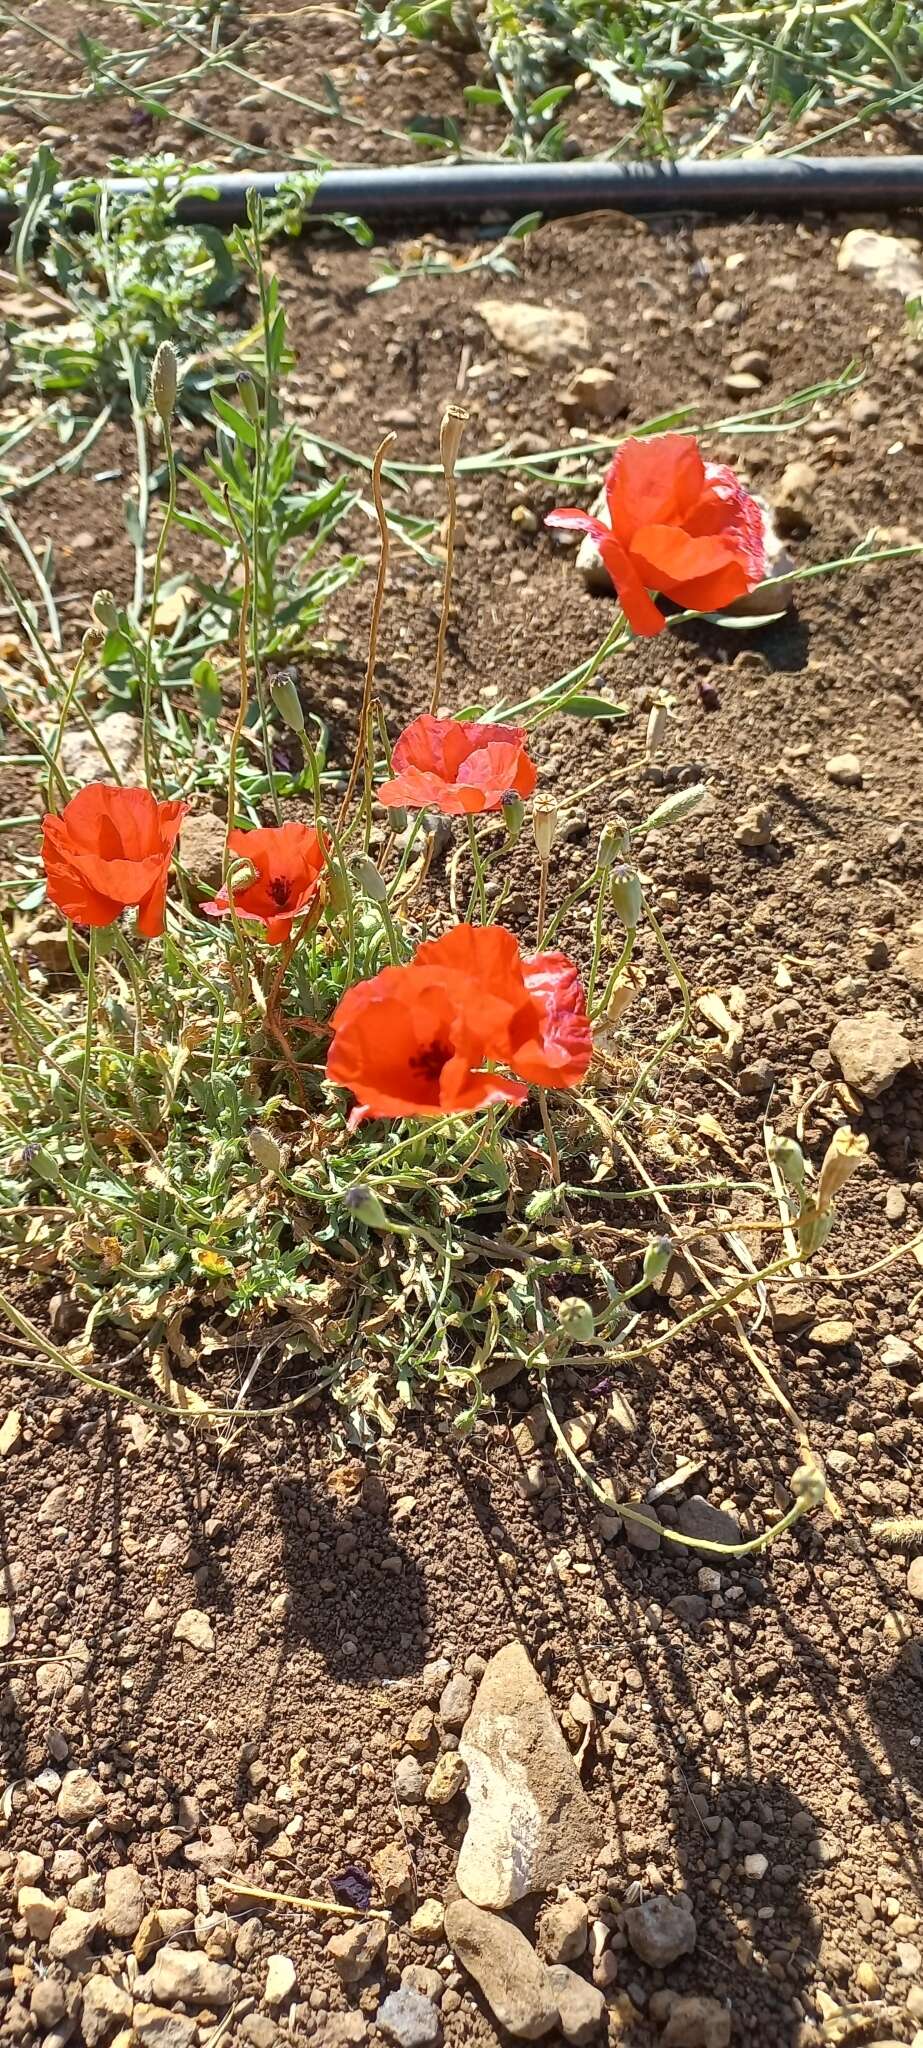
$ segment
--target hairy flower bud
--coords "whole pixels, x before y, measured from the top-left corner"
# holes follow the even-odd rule
[[[554,799],[547,796],[537,796],[534,800],[532,810],[532,827],[534,840],[540,859],[545,863],[549,858],[557,836],[559,816],[558,807]]]
[[[247,888],[258,879],[258,871],[251,860],[241,857],[231,861],[227,871],[226,883],[232,902],[235,894]]]
[[[799,1249],[808,1258],[821,1248],[829,1236],[835,1220],[835,1208],[831,1201],[825,1210],[819,1211],[813,1203],[805,1207],[798,1224],[798,1235]]]
[[[803,1190],[805,1175],[805,1161],[801,1146],[793,1139],[782,1136],[774,1136],[769,1146],[770,1157],[788,1184],[799,1191]]]
[[[636,872],[623,863],[612,868],[609,883],[610,900],[618,916],[629,931],[636,930],[640,919],[642,908],[642,894],[640,881]]]
[[[344,868],[337,862],[330,862],[325,871],[325,889],[327,906],[334,916],[342,916],[346,914],[352,901],[353,893],[349,878]]]
[[[155,355],[151,373],[150,388],[151,401],[164,427],[169,424],[175,405],[178,382],[178,358],[172,343],[165,340],[159,346]]]
[[[654,1286],[666,1274],[674,1249],[671,1239],[667,1236],[662,1236],[648,1245],[645,1255],[642,1270],[642,1282],[648,1286]]]
[[[350,1216],[370,1228],[390,1229],[388,1214],[377,1196],[367,1185],[356,1183],[345,1193],[344,1205]]]
[[[597,866],[603,870],[608,870],[618,858],[627,854],[630,845],[628,827],[620,817],[615,817],[604,826],[599,839],[597,857]]]
[[[283,1168],[284,1156],[282,1149],[270,1131],[260,1126],[253,1126],[248,1135],[248,1148],[255,1163],[268,1174],[276,1174]]]
[[[249,373],[243,372],[239,379],[237,388],[241,409],[252,423],[256,423],[259,417],[259,398],[256,386],[252,377]]]
[[[271,685],[271,694],[274,705],[286,725],[298,735],[303,735],[305,730],[305,720],[294,676],[290,670],[282,670],[273,679]]]
[[[355,862],[353,872],[358,887],[367,898],[376,903],[383,903],[387,901],[387,886],[378,868],[370,858],[366,857]]]
[[[506,791],[502,799],[501,808],[507,835],[507,843],[510,848],[516,845],[521,833],[525,812],[523,800],[516,791]]]
[[[595,1335],[595,1320],[591,1306],[582,1297],[569,1297],[557,1303],[557,1317],[560,1328],[570,1342],[580,1344],[590,1343]]]

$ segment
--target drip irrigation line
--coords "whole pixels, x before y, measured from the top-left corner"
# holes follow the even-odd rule
[[[711,162],[692,159],[667,162],[573,162],[565,164],[510,164],[503,162],[439,166],[355,167],[327,171],[319,180],[309,213],[326,220],[338,214],[359,216],[374,227],[403,222],[420,225],[512,221],[534,211],[551,219],[605,210],[641,215],[663,213],[795,213],[857,210],[888,211],[923,206],[923,155],[914,156],[734,158]],[[249,191],[273,199],[291,174],[283,171],[210,172],[207,191],[178,196],[174,214],[181,223],[227,226],[246,221]],[[149,187],[144,179],[115,177],[102,181],[109,196],[143,194]],[[0,230],[11,228],[18,212],[16,193],[0,196]],[[72,181],[63,181],[54,188],[54,204],[67,209],[74,189]],[[85,200],[72,206],[72,218],[89,217]]]

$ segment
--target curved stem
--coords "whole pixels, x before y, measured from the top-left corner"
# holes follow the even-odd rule
[[[86,994],[86,1016],[83,1051],[79,1081],[78,1100],[78,1113],[87,1159],[94,1159],[96,1155],[88,1120],[88,1096],[92,1056],[96,998],[95,976],[97,953],[98,929],[92,926],[89,931]]]
[[[164,442],[168,473],[168,500],[156,548],[150,604],[150,613],[146,642],[142,705],[142,733],[145,780],[149,789],[156,794],[151,715],[153,680],[153,648],[164,552],[167,538],[176,508],[176,471],[170,424],[166,419],[163,423]]]
[[[385,457],[395,438],[394,432],[388,432],[376,450],[372,468],[372,489],[380,537],[380,554],[370,626],[368,653],[356,746],[348,783],[338,817],[338,829],[342,831],[350,809],[361,769],[368,753],[370,716],[379,631],[385,593],[390,545],[390,537],[382,490],[382,470]]]

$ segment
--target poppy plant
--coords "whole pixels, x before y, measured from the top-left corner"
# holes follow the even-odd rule
[[[431,808],[451,816],[499,809],[508,792],[527,799],[536,787],[537,769],[526,752],[524,728],[439,718],[424,714],[413,721],[398,738],[392,754],[393,779],[378,789],[378,800],[382,805],[414,809]]]
[[[572,1086],[585,1074],[593,1046],[577,971],[564,955],[550,954],[523,961],[514,935],[502,928],[459,925],[440,940],[421,945],[409,966],[387,968],[346,993],[334,1014],[326,1071],[328,1079],[350,1088],[358,1101],[348,1120],[352,1129],[370,1116],[397,1115],[415,1117],[476,1110],[500,1101],[523,1102],[527,1093],[522,1081],[554,1086]],[[487,1069],[485,1062],[500,1062],[520,1077],[513,1081]]]
[[[80,790],[59,813],[44,816],[42,856],[49,898],[69,920],[92,928],[114,924],[127,907],[138,907],[138,931],[149,939],[163,933],[168,873],[186,806],[180,801],[159,802],[148,789],[95,783]]]
[[[239,919],[263,923],[265,939],[272,945],[282,944],[289,938],[294,920],[309,908],[316,895],[326,859],[325,847],[316,830],[294,820],[277,827],[231,830],[227,837],[229,851],[250,863],[255,872],[254,879],[233,892],[233,912]],[[203,913],[213,917],[229,916],[232,908],[229,892],[225,885],[215,899],[202,904]]]
[[[766,573],[762,512],[728,466],[704,463],[693,436],[669,432],[644,439],[629,439],[618,448],[604,480],[609,523],[572,507],[547,514],[546,525],[589,533],[613,582],[628,623],[636,634],[653,637],[664,629],[665,619],[649,593],[660,593],[686,609],[702,612],[718,611],[757,586]]]

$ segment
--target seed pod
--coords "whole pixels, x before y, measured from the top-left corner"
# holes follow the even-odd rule
[[[642,1282],[648,1286],[654,1286],[666,1274],[674,1249],[671,1239],[667,1236],[663,1236],[649,1243],[645,1255],[642,1270]]]
[[[624,864],[620,864],[612,869],[609,882],[610,902],[628,931],[636,931],[640,919],[642,908],[642,894],[640,881],[636,872]]]
[[[619,816],[604,825],[598,844],[597,865],[600,869],[608,870],[618,858],[627,854],[630,842],[628,827]]]
[[[523,800],[516,791],[507,791],[502,798],[501,807],[507,835],[507,844],[511,848],[516,845],[521,833],[525,812]]]
[[[273,702],[285,724],[298,735],[303,735],[305,730],[305,720],[298,693],[294,676],[290,670],[282,670],[273,678],[271,685],[271,693]]]
[[[805,1175],[805,1160],[800,1146],[795,1140],[782,1136],[775,1136],[769,1147],[770,1156],[789,1185],[799,1191],[803,1190]]]
[[[543,862],[548,861],[557,836],[559,816],[558,807],[554,799],[548,796],[539,796],[534,799],[532,810],[532,826],[534,841],[540,858]]]
[[[88,658],[94,654],[98,653],[104,644],[106,636],[104,628],[97,622],[92,622],[84,632],[81,642],[81,651],[83,656]]]
[[[452,403],[446,409],[440,425],[440,456],[446,481],[451,480],[454,474],[463,432],[470,415],[465,409]]]
[[[163,341],[159,346],[155,355],[151,373],[150,394],[154,408],[164,426],[169,424],[175,405],[178,381],[178,358],[171,342]]]
[[[816,1199],[818,1210],[822,1213],[828,1209],[836,1195],[855,1170],[866,1163],[869,1149],[869,1141],[866,1135],[854,1133],[848,1126],[840,1126],[833,1135],[821,1166]]]
[[[253,1126],[248,1135],[248,1147],[251,1157],[258,1166],[268,1174],[276,1174],[282,1169],[284,1162],[284,1154],[277,1141],[270,1131],[260,1126]]]
[[[113,593],[107,589],[101,589],[94,594],[91,607],[92,615],[97,624],[107,632],[118,630],[119,621],[118,612]]]
[[[582,1297],[568,1297],[557,1304],[557,1317],[560,1328],[570,1343],[583,1344],[591,1342],[595,1335],[595,1320],[592,1308]]]
[[[353,893],[349,878],[344,868],[338,863],[329,863],[325,871],[326,902],[332,914],[336,916],[346,915],[353,898]]]
[[[388,1216],[381,1202],[371,1189],[358,1182],[348,1190],[344,1198],[344,1205],[350,1216],[370,1228],[387,1230],[391,1227]]]
[[[387,886],[378,868],[369,857],[358,860],[354,865],[353,874],[358,887],[369,900],[379,904],[387,901]]]

